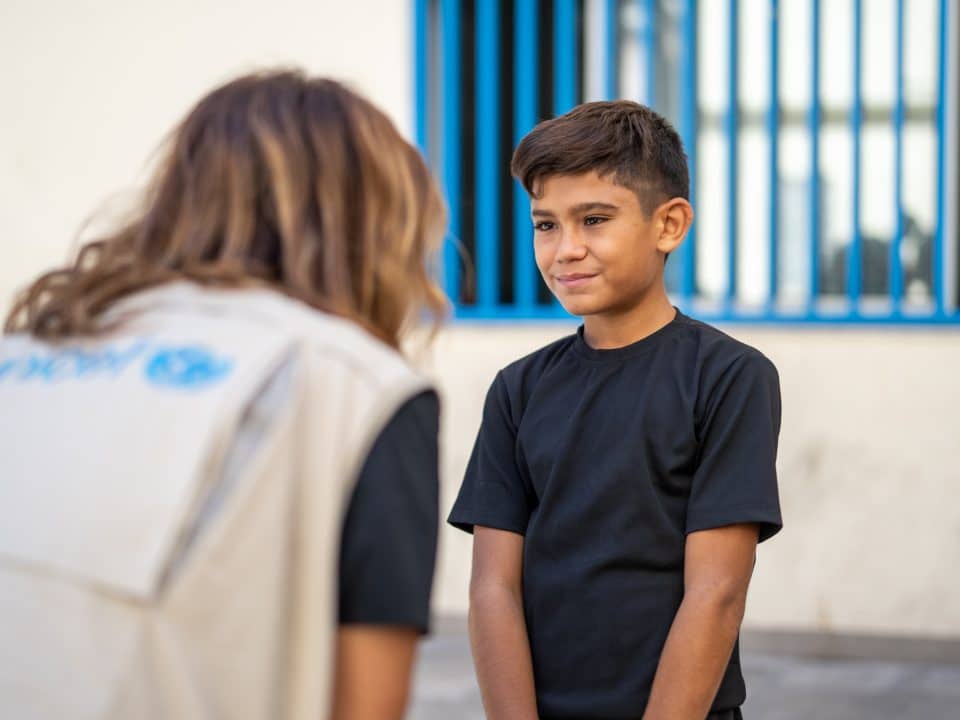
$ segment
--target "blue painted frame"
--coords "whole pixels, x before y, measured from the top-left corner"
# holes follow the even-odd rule
[[[728,0],[728,95],[725,131],[727,138],[727,190],[728,194],[727,241],[727,281],[725,291],[724,302],[729,306],[734,303],[737,295],[737,276],[739,212],[739,26],[739,0]]]
[[[901,259],[904,223],[902,169],[903,165],[903,136],[905,117],[904,78],[904,0],[896,0],[895,99],[892,121],[895,139],[894,146],[894,173],[895,183],[893,203],[895,215],[895,232],[890,244],[889,263],[889,294],[893,303],[892,314],[899,315],[903,296],[903,273]]]
[[[938,67],[939,71],[937,87],[937,113],[936,117],[937,139],[936,180],[937,221],[934,238],[933,253],[932,293],[935,300],[935,312],[938,317],[953,317],[955,321],[960,322],[960,308],[954,308],[951,314],[947,312],[945,299],[944,264],[944,255],[946,208],[945,162],[947,122],[946,118],[947,96],[947,60],[948,40],[947,29],[951,21],[956,22],[956,18],[951,18],[946,0],[940,0],[939,7]],[[954,13],[959,11],[954,4]],[[953,80],[956,89],[957,77]]]
[[[448,214],[449,230],[443,251],[443,279],[445,290],[450,298],[457,299],[460,293],[460,208],[457,199],[460,195],[460,155],[461,132],[459,86],[460,58],[460,0],[440,0],[442,23],[441,31],[443,58],[441,73],[443,98],[442,107],[442,145],[441,174],[443,186],[448,202]]]
[[[538,62],[537,50],[538,42],[538,25],[537,20],[538,0],[515,0],[514,53],[514,146],[537,122],[536,114]],[[537,312],[536,293],[536,283],[539,279],[536,273],[532,242],[532,225],[530,219],[530,204],[525,190],[515,181],[514,186],[514,281],[515,307],[521,312],[532,316]],[[500,317],[502,309],[498,309],[494,316]]]
[[[816,299],[819,295],[820,255],[821,240],[820,225],[821,220],[820,203],[820,130],[821,113],[820,92],[820,72],[821,68],[820,47],[820,0],[811,0],[812,21],[811,44],[812,67],[811,74],[811,103],[808,115],[808,124],[810,140],[809,216],[811,219],[809,231],[810,275],[809,279],[808,314],[815,314]]]
[[[779,38],[779,0],[770,0],[770,14],[769,35],[771,62],[769,82],[769,97],[767,113],[767,129],[769,144],[768,180],[770,187],[768,229],[770,240],[768,276],[768,290],[766,304],[766,313],[773,314],[779,285],[779,245],[780,197],[779,164],[780,93],[779,86],[780,47]]]
[[[863,21],[862,0],[854,0],[853,92],[851,114],[851,132],[853,143],[852,234],[847,263],[847,290],[848,300],[853,307],[859,303],[862,287],[862,240],[861,217],[862,136],[863,114],[862,83],[862,29]]]
[[[477,95],[475,127],[485,129],[477,135],[475,147],[476,201],[475,238],[476,250],[477,305],[488,310],[495,308],[499,300],[500,263],[499,238],[500,199],[497,185],[500,133],[499,120],[500,0],[485,0],[477,4],[476,29],[477,38],[475,66]]]
[[[698,130],[697,115],[698,111],[697,106],[697,0],[688,0],[684,3],[681,24],[682,47],[680,61],[681,89],[681,115],[679,132],[688,156],[690,199],[696,203],[697,187],[697,138]],[[695,220],[679,250],[679,258],[681,265],[679,295],[681,303],[688,303],[696,293],[696,265],[697,225]]]

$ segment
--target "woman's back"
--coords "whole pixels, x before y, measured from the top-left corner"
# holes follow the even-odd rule
[[[428,386],[396,353],[348,321],[317,312],[275,292],[259,289],[217,290],[179,283],[132,295],[112,312],[124,318],[113,333],[96,340],[54,345],[11,335],[0,342],[0,454],[8,468],[0,513],[0,634],[17,661],[0,662],[0,713],[5,717],[321,717],[329,704],[335,612],[338,536],[352,485],[373,439],[402,404]],[[38,678],[58,677],[55,696]]]

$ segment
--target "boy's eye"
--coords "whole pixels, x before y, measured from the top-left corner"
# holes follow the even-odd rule
[[[592,225],[596,225],[606,221],[608,218],[601,216],[589,216],[584,219],[584,224],[589,226]]]
[[[534,224],[535,231],[542,232],[548,231],[554,228],[554,223],[547,221],[541,221]]]

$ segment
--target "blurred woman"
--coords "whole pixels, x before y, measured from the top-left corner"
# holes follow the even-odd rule
[[[0,717],[398,719],[404,713],[417,638],[427,629],[437,530],[437,395],[399,354],[406,329],[430,315],[436,324],[446,306],[428,267],[446,225],[442,200],[424,162],[381,111],[337,82],[285,71],[244,76],[208,94],[177,128],[138,211],[115,232],[82,246],[73,264],[40,277],[15,299],[0,345],[0,662]]]

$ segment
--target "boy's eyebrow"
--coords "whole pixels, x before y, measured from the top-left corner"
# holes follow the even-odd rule
[[[613,204],[596,201],[591,201],[578,204],[569,208],[569,213],[577,215],[599,210],[615,211],[620,208]],[[533,217],[553,217],[554,213],[547,210],[540,210],[534,209],[531,213]]]

